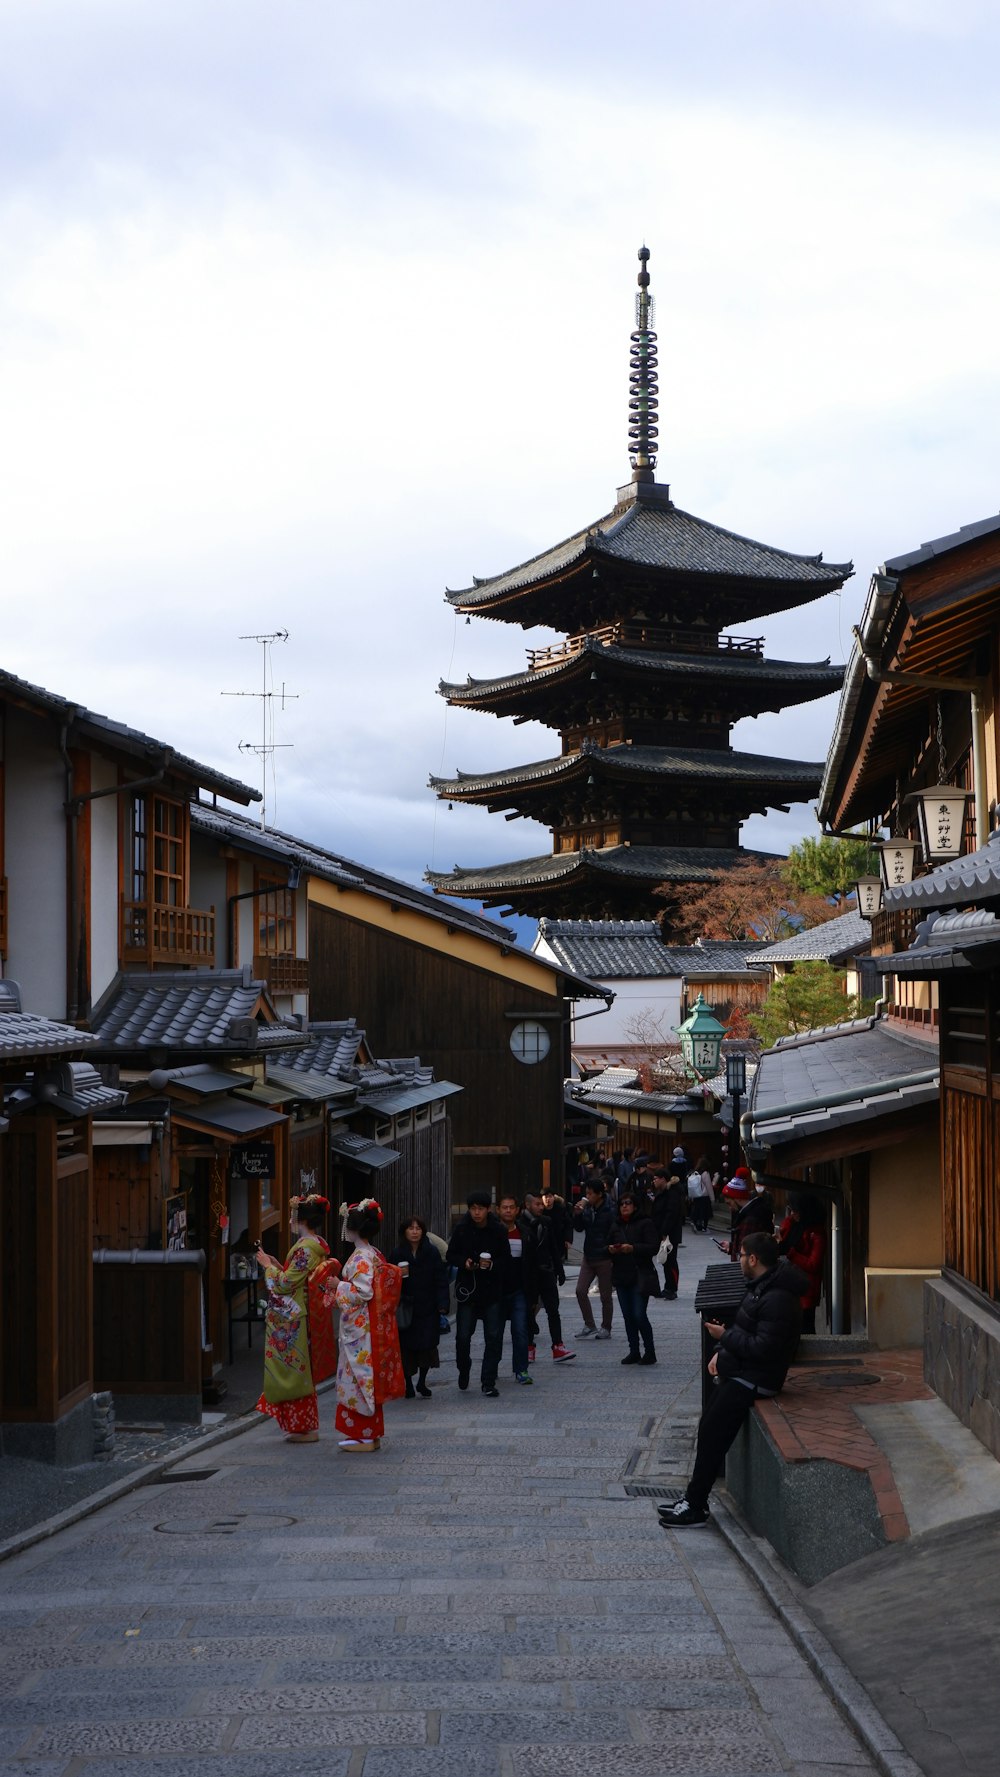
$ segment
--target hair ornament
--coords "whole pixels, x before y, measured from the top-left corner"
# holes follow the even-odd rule
[[[328,1199],[317,1193],[312,1193],[303,1195],[294,1195],[289,1199],[293,1208],[297,1209],[302,1206],[314,1207],[328,1212],[330,1208],[330,1203]]]

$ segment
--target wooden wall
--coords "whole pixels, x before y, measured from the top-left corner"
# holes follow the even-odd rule
[[[944,1205],[944,1264],[995,1301],[1000,1301],[1000,1183],[997,1169],[1000,1164],[1000,972],[941,983],[942,1139],[941,1162]]]
[[[92,1218],[89,1120],[61,1124],[51,1112],[17,1118],[2,1144],[2,1178],[0,1182],[0,1257],[4,1286],[0,1293],[0,1417],[9,1422],[54,1423],[92,1391]]]
[[[93,1159],[94,1177],[94,1213],[93,1244],[95,1249],[119,1250],[146,1249],[151,1243],[158,1246],[162,1236],[162,1202],[163,1198],[162,1137],[154,1135],[152,1143],[127,1146],[95,1146]]]
[[[94,1357],[95,1387],[124,1395],[192,1396],[201,1402],[201,1254],[192,1253],[181,1257],[172,1254],[166,1264],[159,1254],[142,1255],[138,1263],[94,1263]]]
[[[310,904],[311,1017],[318,1020],[357,1016],[377,1055],[419,1055],[438,1075],[465,1088],[449,1102],[454,1141],[454,1198],[459,1203],[473,1186],[522,1191],[541,1182],[546,1161],[554,1179],[562,1178],[564,1030],[560,1022],[544,1019],[552,1043],[546,1060],[526,1067],[515,1059],[508,1044],[515,1020],[505,1013],[567,1012],[564,1001],[327,909]]]

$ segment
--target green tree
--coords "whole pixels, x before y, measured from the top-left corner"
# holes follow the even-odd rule
[[[792,972],[776,979],[759,1013],[751,1013],[749,1017],[763,1048],[769,1048],[781,1038],[847,1021],[862,1015],[858,998],[844,994],[844,974],[821,960],[797,964]]]
[[[842,900],[852,892],[854,884],[859,876],[877,875],[879,870],[879,854],[864,836],[842,841],[823,834],[820,838],[807,838],[791,848],[784,869],[785,878],[799,893]]]

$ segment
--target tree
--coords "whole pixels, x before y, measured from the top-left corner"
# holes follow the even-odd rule
[[[790,888],[784,873],[784,860],[760,862],[751,859],[729,870],[717,872],[702,883],[664,884],[656,892],[671,903],[660,919],[666,942],[691,943],[699,938],[774,942],[805,927],[816,925],[835,915],[838,909],[822,896]]]
[[[857,997],[844,994],[844,975],[824,962],[815,961],[798,964],[792,972],[776,979],[759,1013],[749,1015],[763,1048],[771,1047],[780,1038],[845,1022],[860,1015],[861,1007]]]
[[[877,875],[879,870],[878,853],[864,836],[841,841],[825,834],[819,838],[807,838],[790,849],[784,872],[787,882],[799,893],[842,901],[852,890],[859,876]]]

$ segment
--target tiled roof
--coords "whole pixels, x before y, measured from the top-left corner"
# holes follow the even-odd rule
[[[70,1062],[70,1071],[73,1083],[71,1095],[74,1100],[92,1110],[120,1110],[128,1100],[128,1092],[105,1084],[97,1068],[87,1062]]]
[[[767,659],[748,653],[721,650],[703,654],[647,650],[604,644],[589,636],[580,650],[549,665],[500,678],[477,680],[470,676],[463,685],[440,681],[439,692],[454,703],[471,702],[491,693],[513,692],[520,688],[532,688],[558,678],[569,677],[601,667],[626,669],[664,679],[680,676],[709,683],[720,682],[778,687],[785,702],[795,686],[807,687],[808,697],[825,695],[840,688],[844,669],[826,662],[804,663]]]
[[[608,1067],[601,1074],[572,1088],[572,1099],[620,1108],[639,1107],[671,1115],[681,1115],[703,1110],[705,1097],[700,1092],[695,1096],[685,1092],[655,1091],[643,1091],[635,1070],[621,1067]]]
[[[747,958],[757,947],[718,942],[689,946],[665,945],[659,925],[653,921],[627,921],[561,920],[542,918],[539,923],[539,941],[544,941],[562,964],[602,980],[633,978],[682,978],[689,972],[703,976],[711,974],[747,973]]]
[[[901,953],[882,955],[876,959],[882,973],[917,978],[934,978],[943,974],[970,969],[994,969],[1000,954],[1000,920],[994,912],[984,909],[943,915],[932,911],[918,924],[916,937],[909,949]]]
[[[701,575],[753,581],[777,581],[802,585],[813,596],[844,581],[853,571],[851,564],[826,564],[820,556],[805,556],[766,545],[717,526],[684,511],[662,497],[652,501],[645,498],[633,499],[624,509],[620,506],[559,544],[500,575],[475,581],[471,588],[447,593],[448,601],[462,609],[487,605],[502,596],[561,573],[588,556],[687,575]]]
[[[167,770],[187,778],[199,787],[244,804],[261,801],[261,792],[177,752],[168,744],[9,673],[0,671],[0,699],[7,697],[14,702],[63,717],[72,727],[71,745],[79,737],[107,745],[141,759],[157,769],[165,763]]]
[[[514,933],[506,926],[460,907],[443,908],[440,899],[431,893],[275,829],[263,829],[250,818],[197,803],[191,809],[191,829],[244,847],[254,853],[279,860],[284,867],[294,863],[320,878],[349,887],[362,888],[380,898],[418,910],[428,916],[508,947],[514,942]]]
[[[884,1019],[867,1018],[784,1039],[761,1054],[749,1106],[754,1141],[769,1147],[891,1114],[903,1108],[932,1102],[939,1094],[938,1046],[897,1034]]]
[[[72,1026],[29,1013],[3,1010],[0,1014],[0,1060],[30,1061],[35,1058],[52,1057],[67,1057],[85,1053],[94,1047],[94,1038],[89,1034],[78,1030]]]
[[[771,860],[773,855],[732,848],[617,846],[591,850],[550,854],[496,865],[465,868],[456,865],[451,873],[428,871],[427,878],[439,893],[459,893],[489,898],[527,886],[557,884],[575,876],[588,874],[646,881],[653,885],[666,881],[702,881],[751,859]]]
[[[365,1031],[359,1027],[355,1019],[314,1023],[309,1027],[304,1044],[293,1054],[282,1060],[281,1067],[286,1070],[346,1079],[349,1072],[356,1068],[359,1051],[365,1039]]]
[[[94,1010],[90,1024],[99,1052],[116,1054],[128,1051],[171,1050],[244,1054],[256,1048],[270,1050],[300,1047],[302,1033],[277,1022],[266,1024],[258,1016],[269,1004],[265,983],[253,980],[250,969],[241,970],[119,975]]]
[[[703,781],[724,784],[787,786],[796,791],[800,800],[818,791],[823,771],[822,762],[806,762],[735,752],[728,749],[687,749],[618,744],[601,747],[585,741],[578,752],[482,775],[459,773],[453,780],[431,776],[428,783],[444,798],[564,778],[585,770]]]
[[[871,950],[871,922],[863,918],[855,909],[847,913],[767,946],[757,952],[755,960],[765,965],[812,960],[834,961]]]
[[[994,834],[976,851],[935,867],[926,874],[908,884],[886,890],[884,899],[887,911],[906,906],[931,909],[959,906],[1000,897],[1000,832]]]
[[[1000,515],[991,515],[990,517],[961,526],[958,531],[924,543],[915,550],[901,554],[885,562],[884,569],[887,574],[898,573],[918,565],[922,565],[938,556],[948,553],[964,544],[1000,530]]]

